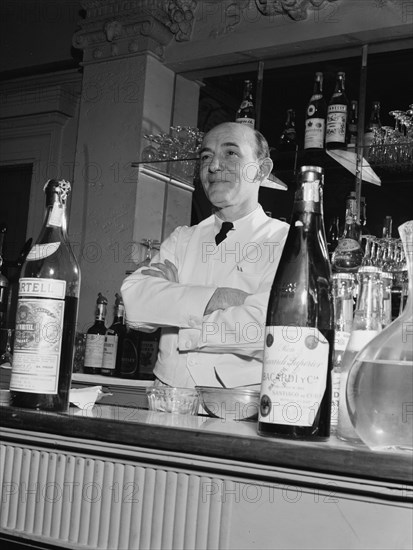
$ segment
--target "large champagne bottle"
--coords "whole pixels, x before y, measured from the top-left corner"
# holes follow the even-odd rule
[[[252,93],[252,80],[245,80],[244,83],[243,94],[243,98],[239,107],[237,111],[235,121],[239,123],[246,124],[254,128],[255,126],[255,118],[256,116]]]
[[[316,166],[302,166],[299,173],[290,228],[270,294],[267,315],[258,432],[263,435],[286,436],[294,438],[327,438],[330,432],[332,354],[334,341],[332,282],[323,218],[323,169]]]
[[[323,95],[323,72],[316,72],[313,93],[308,104],[306,114],[305,127],[304,150],[323,150],[324,148],[327,105]]]
[[[345,72],[338,72],[337,76],[335,89],[328,106],[326,129],[326,149],[345,149],[346,147],[347,124],[348,108],[348,102],[345,90]]]
[[[68,407],[75,339],[80,281],[79,267],[67,238],[66,202],[70,187],[69,182],[53,180],[48,181],[44,189],[46,194],[46,209],[44,223],[38,240],[29,253],[23,266],[19,283],[15,338],[10,386],[12,406],[57,411],[65,411]]]

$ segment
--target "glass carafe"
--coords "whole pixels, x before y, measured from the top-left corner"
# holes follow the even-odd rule
[[[360,438],[373,450],[413,451],[413,221],[408,221],[398,228],[403,243],[408,269],[409,290],[406,306],[401,315],[397,318],[364,347],[355,358],[349,374],[347,386],[347,403],[351,421]]]

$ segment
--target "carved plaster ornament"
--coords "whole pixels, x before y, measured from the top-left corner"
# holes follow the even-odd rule
[[[190,39],[194,23],[197,0],[80,0],[87,16],[78,23],[81,29],[74,34],[72,43],[77,48],[85,50],[84,61],[126,55],[143,51],[151,51],[162,59],[165,47],[174,37],[176,41],[184,41]]]
[[[194,18],[194,13],[197,3],[195,0],[167,0],[167,12],[171,21],[166,23],[175,36],[176,41],[186,41],[190,39],[192,31]]]
[[[257,8],[263,15],[268,16],[283,14],[285,14],[293,20],[303,20],[308,18],[308,9],[318,9],[323,8],[324,4],[337,1],[338,0],[255,0]]]

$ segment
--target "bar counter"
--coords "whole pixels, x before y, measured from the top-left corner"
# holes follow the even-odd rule
[[[1,537],[14,537],[75,548],[360,548],[412,548],[413,461],[411,453],[373,452],[363,445],[349,445],[333,437],[323,442],[295,441],[257,436],[255,422],[241,422],[198,416],[176,415],[114,405],[97,404],[84,410],[71,407],[69,413],[48,413],[1,406],[2,465],[3,485],[1,521]],[[71,498],[65,498],[64,488],[73,487]],[[54,498],[48,498],[44,488],[52,487]],[[37,487],[37,492],[23,491],[30,485]]]

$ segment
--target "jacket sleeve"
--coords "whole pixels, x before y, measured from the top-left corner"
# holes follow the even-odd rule
[[[125,279],[121,287],[121,291],[125,307],[127,322],[129,326],[136,329],[151,330],[161,327],[168,327],[189,328],[201,325],[205,308],[216,288],[211,286],[174,283],[161,278],[145,275],[140,272],[148,267],[141,267]],[[167,259],[174,263],[179,272],[182,255],[185,249],[185,227],[178,227],[162,244],[159,252],[150,263],[163,262]]]
[[[212,353],[230,353],[262,360],[263,356],[266,316],[270,291],[283,249],[288,231],[288,225],[280,231],[278,241],[283,245],[276,249],[276,255],[273,261],[263,266],[263,274],[257,292],[248,296],[243,305],[215,311],[209,315],[203,317],[202,322],[199,326],[190,328],[183,328],[179,331],[178,346],[181,351],[196,351]]]

